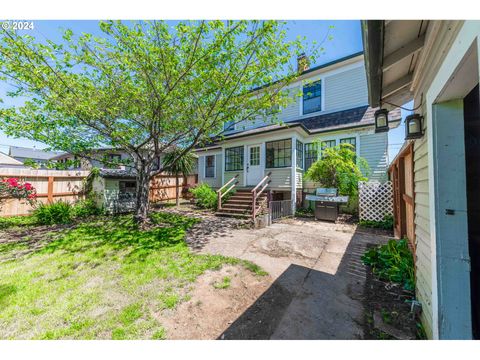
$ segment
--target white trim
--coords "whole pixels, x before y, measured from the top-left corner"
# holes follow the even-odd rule
[[[222,153],[221,172],[221,185],[223,186],[225,182],[224,178],[225,172],[225,149],[226,148],[222,147]]]
[[[291,166],[291,193],[292,209],[293,213],[295,213],[296,207],[296,180],[297,182],[296,173],[296,142],[297,138],[294,134],[291,139],[292,143],[292,152],[291,157],[292,155]]]

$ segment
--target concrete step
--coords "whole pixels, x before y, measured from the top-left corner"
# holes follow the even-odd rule
[[[224,217],[228,217],[245,218],[249,218],[252,216],[249,214],[244,214],[224,212],[216,212],[215,215]]]

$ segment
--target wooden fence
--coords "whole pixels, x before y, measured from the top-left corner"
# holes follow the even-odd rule
[[[82,189],[84,180],[91,171],[63,170],[41,170],[10,168],[0,168],[0,179],[12,177],[30,183],[36,189],[38,202],[46,203],[60,200],[72,202],[77,200],[83,197]],[[150,202],[157,202],[175,199],[176,195],[175,176],[161,174],[156,176],[151,182],[150,197]],[[0,207],[0,217],[6,216],[27,215],[31,213],[33,209],[31,205],[22,200],[10,198],[2,199]],[[179,176],[179,187],[181,192],[181,196],[184,195],[189,186],[197,185],[198,175],[189,175],[187,176]]]
[[[150,183],[150,201],[153,203],[162,201],[171,200],[176,198],[176,185],[175,176],[161,174],[156,176]],[[180,196],[185,197],[181,195],[187,195],[186,192],[188,189],[188,187],[196,185],[198,181],[198,175],[188,175],[186,176],[178,176],[179,180]]]
[[[0,178],[17,178],[21,181],[30,182],[37,192],[37,200],[44,203],[62,200],[72,202],[82,197],[83,180],[89,173],[89,171],[61,170],[42,170],[11,168],[0,168]],[[27,215],[33,210],[32,206],[22,200],[10,198],[2,199],[0,207],[0,216],[4,216]]]

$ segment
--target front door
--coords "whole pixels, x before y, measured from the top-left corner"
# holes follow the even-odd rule
[[[464,99],[465,142],[467,193],[468,232],[469,238],[469,249],[471,264],[471,294],[473,339],[480,339],[480,220],[480,193],[479,189],[480,179],[480,113],[479,86],[477,85]]]
[[[250,145],[247,149],[247,186],[255,186],[262,180],[264,176],[263,171],[261,164],[261,145]]]

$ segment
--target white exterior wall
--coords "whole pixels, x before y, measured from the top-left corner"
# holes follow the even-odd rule
[[[382,133],[373,133],[360,136],[360,156],[366,159],[370,167],[369,180],[385,181],[387,178],[388,158],[387,154],[388,142],[388,135],[387,131]]]
[[[206,183],[213,188],[220,188],[222,185],[222,171],[223,157],[221,151],[217,151],[213,152],[207,152],[199,154],[198,163],[198,183]],[[215,177],[205,177],[205,164],[206,156],[211,156],[209,155],[215,156]]]

